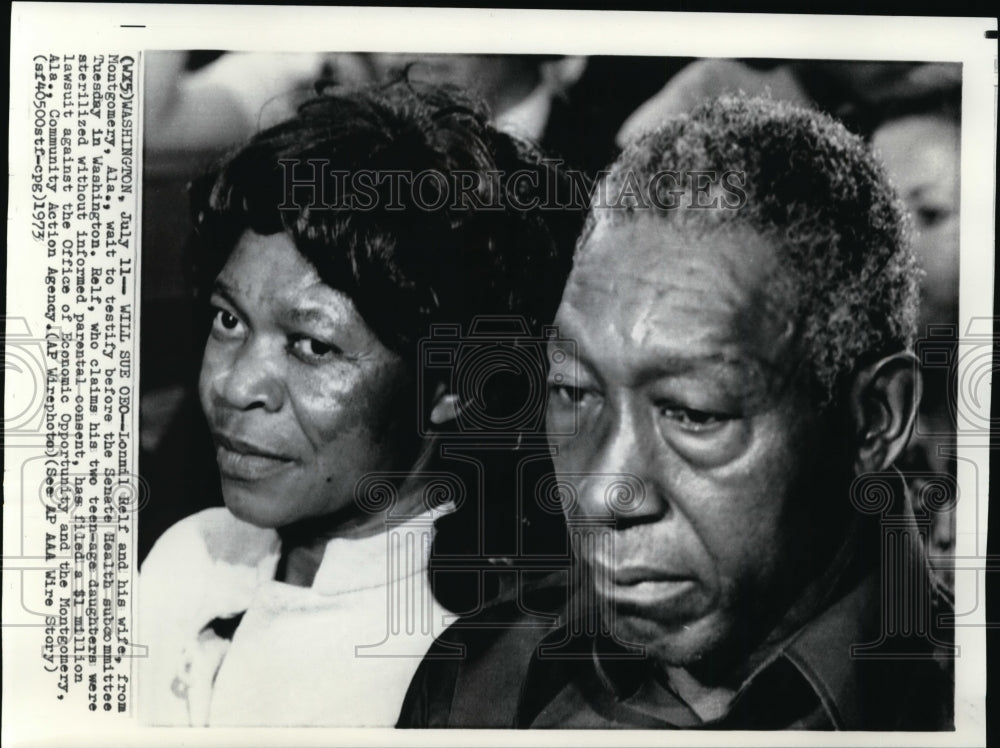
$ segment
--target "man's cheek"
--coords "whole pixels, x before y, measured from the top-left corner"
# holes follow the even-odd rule
[[[587,428],[585,424],[581,424],[576,433],[563,435],[550,433],[548,438],[550,451],[557,477],[566,476],[582,476],[614,472],[614,465],[606,464],[605,446],[598,429]],[[580,489],[580,480],[576,480],[573,488]],[[560,479],[565,483],[569,479]]]
[[[706,470],[721,468],[738,461],[752,446],[753,428],[747,419],[732,419],[709,433],[687,433],[680,429],[660,428],[669,447],[674,451],[693,468]]]
[[[731,554],[726,560],[720,575],[719,594],[733,604],[741,607],[772,599],[777,591],[774,587],[776,580],[783,576],[781,565],[782,556],[775,537],[760,535],[754,531],[740,539],[735,539],[731,547]]]

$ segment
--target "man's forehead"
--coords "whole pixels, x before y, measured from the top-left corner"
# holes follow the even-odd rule
[[[721,356],[728,361],[742,359],[741,350],[751,357],[774,361],[794,335],[791,298],[774,244],[747,228],[733,230],[681,231],[659,217],[640,217],[600,221],[580,250],[557,319],[564,332],[606,347],[621,347],[621,353],[666,354],[668,350],[699,357]]]
[[[662,291],[679,290],[697,291],[700,284],[713,279],[716,292],[729,287],[736,292],[754,295],[762,288],[776,285],[783,275],[779,249],[775,240],[761,235],[750,227],[735,223],[700,226],[687,221],[680,225],[647,211],[631,216],[615,215],[608,209],[597,216],[593,229],[578,249],[569,283],[583,286],[621,288],[659,287]]]

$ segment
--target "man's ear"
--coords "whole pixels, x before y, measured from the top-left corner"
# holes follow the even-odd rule
[[[456,420],[461,411],[461,407],[458,395],[447,391],[444,384],[440,383],[437,388],[432,401],[429,417],[430,421],[433,425],[439,426],[451,421]]]
[[[855,469],[857,474],[882,471],[891,466],[907,445],[912,431],[920,395],[920,381],[915,357],[907,352],[900,352],[881,359],[862,369],[855,377],[850,396],[853,432],[856,440]]]

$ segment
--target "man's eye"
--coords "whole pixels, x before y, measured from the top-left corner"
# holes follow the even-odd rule
[[[728,415],[669,405],[659,405],[661,415],[677,424],[680,428],[694,432],[703,432],[716,429],[732,418]]]
[[[292,340],[291,346],[294,353],[302,359],[308,362],[318,362],[330,359],[341,352],[340,348],[308,336],[301,336]]]
[[[231,338],[238,337],[241,333],[242,324],[238,318],[230,312],[217,306],[214,310],[214,314],[212,322],[212,332],[216,337],[225,338]]]

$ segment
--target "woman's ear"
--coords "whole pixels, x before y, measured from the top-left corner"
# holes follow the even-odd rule
[[[850,403],[853,431],[856,440],[855,459],[855,470],[858,475],[869,472],[880,472],[891,466],[905,448],[911,435],[920,396],[920,380],[915,357],[906,351],[885,357],[864,368],[856,375],[850,394]]]
[[[461,411],[461,405],[457,394],[447,392],[443,383],[438,385],[437,389],[433,398],[429,416],[430,422],[434,425],[439,426],[457,419]]]

